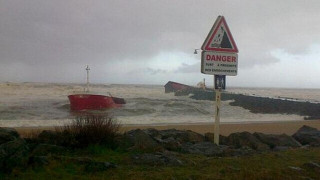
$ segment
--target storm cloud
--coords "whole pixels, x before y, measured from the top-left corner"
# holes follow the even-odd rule
[[[238,1],[198,0],[135,0],[127,1],[105,0],[88,1],[84,0],[71,0],[67,1],[57,0],[0,0],[0,81],[33,81],[56,82],[82,82],[85,75],[84,69],[87,64],[92,67],[92,82],[103,83],[143,83],[162,84],[169,80],[176,80],[191,84],[201,80],[203,76],[200,72],[200,55],[193,55],[194,48],[200,48],[217,16],[224,15],[239,49],[239,82],[243,82],[251,76],[245,74],[253,69],[273,68],[273,64],[283,65],[283,55],[288,54],[301,57],[310,57],[308,49],[320,43],[320,23],[319,12],[320,2],[315,0],[303,1],[283,0],[258,1],[248,0]],[[233,85],[241,86],[236,79],[232,78]],[[320,83],[313,83],[312,86],[320,87]],[[273,52],[286,52],[277,56]],[[257,82],[251,86],[264,86]],[[283,84],[280,78],[278,85]],[[289,82],[285,77],[282,81]],[[286,86],[295,86],[290,83]]]

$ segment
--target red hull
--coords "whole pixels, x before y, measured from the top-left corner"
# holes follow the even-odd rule
[[[84,94],[76,94],[74,95],[70,95],[68,96],[70,103],[70,109],[73,110],[94,110],[110,108],[121,107],[125,102],[122,98],[118,98],[107,96],[100,95]]]
[[[182,84],[176,83],[172,83],[172,88],[176,91],[184,89],[188,89],[189,87],[189,86]]]

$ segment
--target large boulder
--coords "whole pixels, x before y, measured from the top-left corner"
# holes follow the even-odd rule
[[[18,138],[15,140],[4,143],[0,145],[0,171],[5,172],[10,172],[13,168],[18,166],[20,167],[24,167],[26,166],[28,162],[28,158],[29,148],[27,144],[24,139]]]
[[[299,129],[296,133],[291,136],[303,145],[320,146],[320,131],[318,129],[314,128],[305,125]]]
[[[16,136],[14,137],[19,138],[20,137],[17,131],[13,128],[6,128],[0,127],[0,132],[4,132],[10,134],[12,136]]]
[[[150,137],[155,138],[161,138],[161,135],[159,130],[152,128],[147,128],[149,129],[144,129],[143,132],[144,132],[150,136]]]
[[[19,136],[19,135],[15,129],[11,128],[1,128],[0,126],[0,144],[6,143],[7,142],[12,141],[20,137]]]
[[[204,136],[198,133],[188,130],[184,131],[182,130],[170,129],[164,130],[148,129],[142,130],[163,147],[168,150],[174,150],[172,151],[180,150],[183,143],[192,143],[203,142],[204,140]]]
[[[205,133],[204,137],[205,135],[205,141],[214,142],[214,133]],[[220,135],[219,136],[219,144],[222,145],[226,145],[227,143],[227,137]]]
[[[257,132],[253,134],[255,137],[263,143],[268,144],[270,148],[281,147],[299,147],[302,145],[292,137],[285,134],[277,135],[269,134],[257,133]]]
[[[132,130],[128,132],[125,133],[123,137],[123,142],[121,142],[126,144],[124,145],[128,147],[131,149],[141,150],[154,151],[162,150],[162,148],[152,137],[142,130],[140,129],[135,129],[137,130]]]
[[[172,151],[176,151],[181,149],[181,145],[183,144],[179,143],[181,142],[172,137],[169,137],[165,139],[158,138],[154,138],[158,143],[162,145],[162,147],[168,150]]]
[[[192,142],[190,143],[203,142],[204,140],[204,136],[198,133],[188,130],[185,131],[173,129],[167,129],[169,130],[165,130],[159,131],[160,136],[161,134],[161,139],[173,138],[179,142],[181,143]]]
[[[236,149],[230,148],[226,149],[224,153],[226,157],[227,156],[238,156],[251,155],[255,153],[256,151],[251,148],[247,146],[243,146],[241,147]]]
[[[263,143],[252,134],[248,132],[239,132],[237,133],[233,133],[228,136],[226,142],[227,145],[236,148],[240,148],[246,146],[247,146],[255,150],[262,151],[270,150],[269,146],[268,145]]]
[[[223,145],[219,146],[211,142],[199,142],[194,144],[190,143],[186,143],[182,145],[182,147],[181,151],[186,153],[195,154],[200,154],[208,156],[223,156],[226,149],[228,149],[228,147]]]

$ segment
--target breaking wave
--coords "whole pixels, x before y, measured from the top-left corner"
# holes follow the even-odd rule
[[[108,94],[108,92],[117,97],[121,97],[125,99],[127,103],[122,108],[110,109],[99,111],[95,111],[71,112],[69,102],[67,96],[76,91],[83,90],[83,86],[76,84],[60,84],[30,83],[0,84],[0,127],[5,122],[15,121],[12,126],[15,124],[20,125],[21,121],[34,123],[38,125],[46,125],[51,120],[59,121],[63,122],[67,119],[72,119],[76,116],[84,114],[102,114],[107,113],[112,115],[125,124],[139,124],[162,123],[186,123],[209,122],[213,122],[214,107],[212,101],[198,100],[194,100],[187,97],[175,96],[171,93],[165,94],[163,86],[145,85],[92,85],[91,90],[95,92]],[[296,120],[303,119],[303,117],[297,116],[282,115],[256,114],[251,113],[247,110],[236,106],[230,106],[228,101],[223,101],[221,111],[221,122],[235,122],[269,120],[267,121],[278,120]],[[312,94],[318,96],[315,92],[310,91],[310,98]]]

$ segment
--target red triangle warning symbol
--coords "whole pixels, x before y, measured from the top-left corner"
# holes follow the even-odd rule
[[[231,52],[238,53],[238,49],[234,40],[227,24],[224,17],[219,15],[208,35],[201,48],[202,50],[209,51],[229,52]]]

